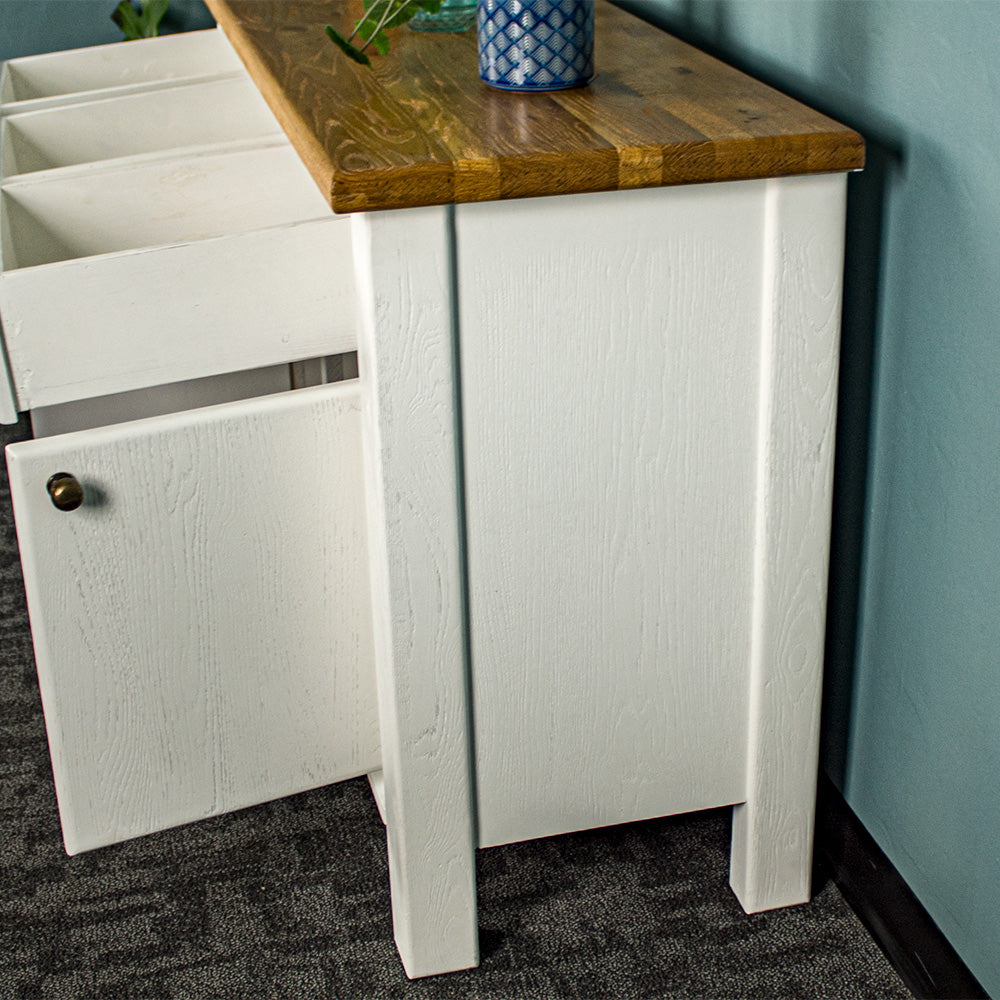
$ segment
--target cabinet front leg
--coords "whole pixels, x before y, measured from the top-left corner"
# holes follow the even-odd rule
[[[754,912],[808,901],[810,893],[829,540],[846,177],[839,174],[768,181],[765,209],[756,513],[746,801],[734,808],[730,882],[745,911]]]
[[[353,232],[362,321],[358,360],[362,385],[366,478],[385,806],[394,933],[406,973],[410,979],[477,966],[478,948],[474,853],[475,845],[461,532],[452,277],[452,209],[436,207],[356,216]]]

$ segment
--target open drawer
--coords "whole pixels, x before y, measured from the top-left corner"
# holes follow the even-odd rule
[[[148,156],[190,147],[263,140],[286,141],[279,125],[250,78],[244,75],[8,116],[0,120],[0,180],[48,170],[99,163],[123,157]]]
[[[0,191],[2,246],[0,277],[0,307],[17,408],[23,410],[171,382],[351,351],[356,348],[355,293],[349,219],[334,216],[292,147],[285,145],[167,158],[88,173],[7,182]]]
[[[0,71],[0,115],[37,110],[41,108],[174,85],[178,82],[245,73],[245,68],[220,30],[204,30],[18,58],[8,60]]]
[[[70,854],[376,770],[379,758],[357,381],[311,388],[10,445],[7,460],[41,691],[66,848]],[[83,503],[75,510],[57,510],[46,486],[54,473],[69,473],[83,488]]]

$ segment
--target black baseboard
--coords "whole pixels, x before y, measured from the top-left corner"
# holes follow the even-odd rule
[[[921,1000],[989,1000],[988,995],[955,951],[884,853],[851,810],[841,794],[827,777],[821,773],[817,809],[817,850],[819,857],[848,902],[914,995]]]

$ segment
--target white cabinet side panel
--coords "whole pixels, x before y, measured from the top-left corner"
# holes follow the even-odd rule
[[[356,384],[320,387],[9,446],[8,463],[39,676],[66,847],[73,853],[358,775],[379,767],[360,436],[360,402]],[[62,471],[75,475],[87,490],[85,506],[68,513],[54,508],[45,489],[49,475]]]
[[[764,242],[766,260],[762,338],[764,344],[758,461],[753,654],[751,667],[747,802],[734,810],[731,884],[745,910],[752,912],[803,902],[809,899],[825,624],[839,346],[846,179],[842,174],[769,181]]]
[[[746,691],[750,640],[755,457],[763,184],[755,182],[463,206],[458,209],[461,355],[479,843],[483,846],[741,801],[744,795]]]
[[[363,400],[376,665],[383,750],[384,791],[394,932],[405,970],[411,978],[467,968],[478,964],[474,853],[475,847],[466,669],[452,328],[450,208],[426,208],[355,216],[353,222],[361,318],[359,361]]]

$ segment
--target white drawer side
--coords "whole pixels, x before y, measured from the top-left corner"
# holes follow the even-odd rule
[[[120,94],[170,86],[182,80],[245,74],[245,69],[222,32],[217,29],[198,31],[17,58],[7,61],[0,70],[0,115],[50,107],[110,94]]]

